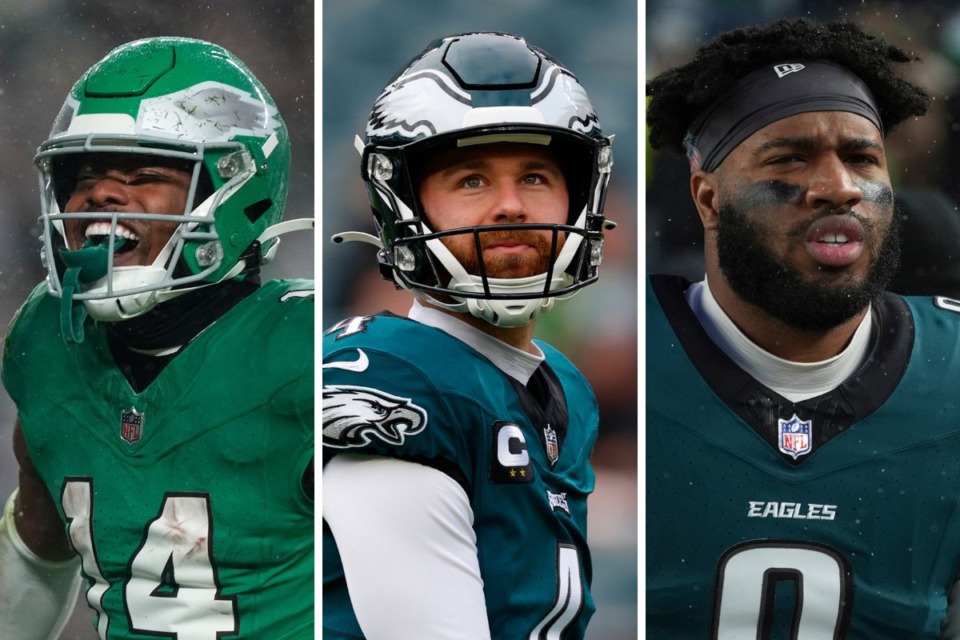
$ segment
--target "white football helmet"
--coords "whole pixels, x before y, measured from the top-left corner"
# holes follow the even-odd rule
[[[400,288],[410,289],[429,303],[460,313],[469,313],[500,327],[519,327],[598,278],[603,252],[603,231],[615,226],[603,217],[604,199],[612,167],[611,138],[605,137],[588,96],[576,77],[546,52],[511,34],[479,32],[446,37],[432,43],[391,81],[376,100],[366,128],[366,144],[358,139],[361,167],[379,237],[353,232],[338,234],[333,241],[358,240],[377,245],[381,274]],[[551,151],[565,173],[571,204],[566,225],[524,224],[512,228],[550,231],[554,239],[547,272],[521,278],[488,278],[480,254],[478,273],[470,273],[440,240],[454,234],[471,234],[476,242],[484,231],[510,229],[510,225],[471,227],[436,232],[429,227],[417,195],[416,175],[425,155],[448,148],[503,142],[543,145]]]

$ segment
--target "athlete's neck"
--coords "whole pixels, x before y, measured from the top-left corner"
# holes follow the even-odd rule
[[[837,355],[845,349],[869,310],[868,306],[851,318],[828,329],[819,331],[803,330],[792,327],[739,297],[719,271],[712,274],[708,268],[708,279],[710,290],[718,304],[744,335],[762,349],[785,360],[799,363],[824,361]]]
[[[259,285],[258,277],[245,280],[233,280],[190,292],[161,304],[141,316],[128,320],[106,325],[108,343],[115,362],[134,390],[138,393],[147,387],[180,350],[247,296],[255,292]]]
[[[532,320],[525,326],[512,328],[499,327],[470,314],[457,313],[425,301],[420,301],[424,306],[437,310],[452,316],[497,339],[512,347],[534,354],[540,354],[540,350],[532,342],[534,330],[534,321]]]
[[[107,325],[107,331],[113,341],[129,348],[141,351],[151,351],[164,350],[185,345],[239,302],[259,288],[259,279],[255,277],[242,280],[232,280],[195,290],[158,305],[143,315],[127,320]]]

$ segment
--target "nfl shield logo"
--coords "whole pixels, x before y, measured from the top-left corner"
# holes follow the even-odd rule
[[[544,436],[547,456],[551,466],[557,462],[559,455],[559,446],[556,431],[547,425],[544,431]]]
[[[795,413],[790,420],[778,419],[778,426],[779,437],[778,442],[780,451],[796,459],[801,455],[809,453],[812,448],[812,421],[801,421]]]
[[[143,414],[139,413],[134,407],[127,411],[122,411],[121,416],[121,438],[129,444],[133,444],[140,440],[142,435],[143,418]]]

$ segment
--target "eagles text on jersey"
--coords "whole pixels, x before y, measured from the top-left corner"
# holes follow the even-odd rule
[[[875,303],[873,341],[865,365],[835,391],[794,403],[758,383],[737,366],[708,338],[682,295],[688,283],[678,278],[653,276],[647,298],[647,358],[652,375],[647,377],[647,637],[654,640],[802,637],[859,639],[894,638],[938,638],[950,588],[960,567],[960,464],[960,433],[955,382],[960,380],[960,315],[932,298],[902,298],[888,293]]]

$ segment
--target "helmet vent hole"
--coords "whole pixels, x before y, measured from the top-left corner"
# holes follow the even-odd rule
[[[272,200],[268,199],[263,199],[248,206],[244,209],[244,213],[251,223],[255,223],[260,218],[272,207]]]

